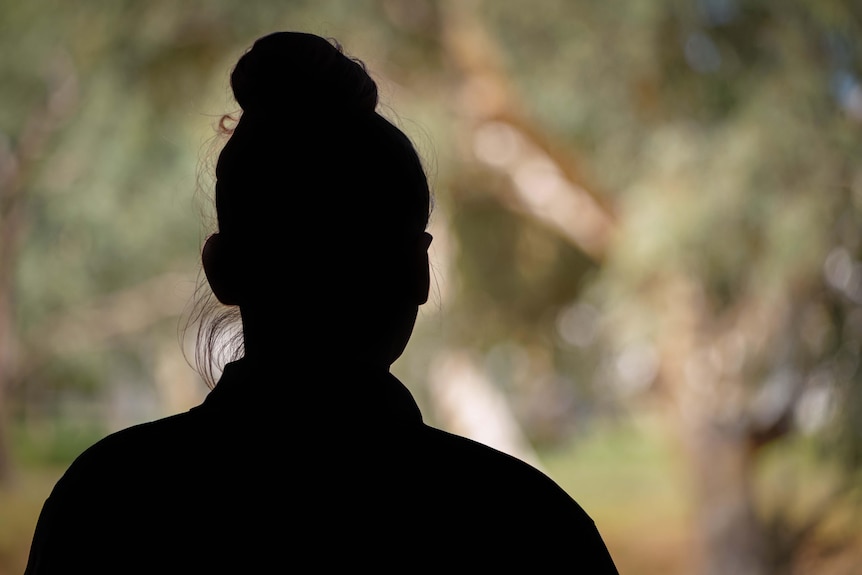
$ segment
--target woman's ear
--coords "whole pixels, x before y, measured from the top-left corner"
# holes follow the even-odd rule
[[[423,232],[418,241],[416,248],[417,252],[415,261],[416,269],[414,275],[416,284],[414,297],[417,305],[422,305],[427,302],[429,296],[430,286],[430,266],[428,250],[433,239],[430,233]]]
[[[202,262],[205,274],[212,290],[219,301],[226,305],[240,305],[240,290],[239,282],[241,277],[236,268],[238,263],[235,255],[227,246],[222,236],[218,233],[214,233],[207,238],[202,251]]]

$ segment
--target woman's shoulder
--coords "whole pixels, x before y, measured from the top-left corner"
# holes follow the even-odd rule
[[[584,522],[593,522],[580,506],[558,483],[537,467],[518,458],[476,441],[429,426],[425,426],[425,452],[446,482],[446,475],[457,484],[473,486],[488,495],[503,497],[513,505],[523,501],[527,508],[534,509],[545,508],[562,512]]]
[[[142,477],[142,472],[149,469],[157,462],[164,462],[196,433],[193,421],[196,417],[192,411],[136,425],[111,433],[84,450],[70,465],[58,483],[55,491],[74,488],[100,489],[115,484],[120,479]]]
[[[131,427],[112,433],[89,447],[76,458],[57,482],[42,509],[31,547],[30,563],[27,573],[68,572],[76,571],[69,566],[100,565],[108,560],[110,553],[109,547],[123,545],[123,534],[130,535],[137,524],[146,525],[144,511],[155,506],[160,496],[157,478],[180,459],[173,455],[182,452],[183,437],[190,436],[192,414],[185,413]],[[107,572],[94,567],[88,572]]]
[[[591,573],[611,574],[617,573],[603,540],[592,518],[566,491],[541,469],[506,453],[467,438],[426,426],[424,433],[425,451],[435,471],[428,475],[434,479],[428,490],[435,493],[435,498],[452,503],[438,505],[441,510],[454,508],[463,514],[464,521],[452,523],[454,531],[462,530],[490,533],[498,541],[512,544],[496,558],[484,556],[483,561],[499,561],[503,564],[522,556],[512,550],[522,549],[535,561],[535,550],[563,546],[571,552],[570,564]]]

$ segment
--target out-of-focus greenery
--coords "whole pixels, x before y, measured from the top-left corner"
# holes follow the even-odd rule
[[[424,384],[435,358],[449,348],[466,349],[505,397],[527,436],[544,456],[547,468],[595,516],[625,571],[739,573],[727,557],[743,556],[751,573],[849,573],[861,527],[835,510],[856,509],[862,436],[860,358],[862,339],[862,42],[862,10],[854,1],[676,0],[639,1],[377,0],[314,2],[0,0],[0,243],[0,258],[0,364],[0,449],[11,452],[11,483],[0,492],[0,573],[19,569],[40,502],[62,466],[96,434],[188,407],[207,391],[182,358],[176,330],[196,283],[200,242],[212,225],[209,201],[214,126],[221,114],[236,110],[226,86],[230,67],[257,36],[282,28],[330,35],[366,62],[380,85],[384,107],[418,144],[436,191],[434,264],[441,284],[421,317],[412,346],[396,367],[434,422],[434,392]],[[565,195],[599,198],[608,240],[588,246],[552,217],[565,212]],[[734,533],[747,533],[755,543],[733,553]],[[625,427],[645,417],[661,426]],[[662,549],[648,560],[645,540]],[[550,210],[529,203],[529,197],[544,198]]]

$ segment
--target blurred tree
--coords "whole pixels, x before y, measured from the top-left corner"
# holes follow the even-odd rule
[[[479,110],[464,126],[464,154],[507,178],[471,178],[465,169],[453,186],[494,194],[540,221],[602,265],[582,293],[579,267],[569,268],[569,298],[581,300],[569,309],[553,298],[543,298],[548,308],[518,314],[524,285],[504,291],[521,270],[505,266],[465,274],[465,299],[480,293],[490,310],[520,324],[533,323],[528,338],[557,330],[577,348],[581,332],[598,322],[603,339],[591,349],[607,358],[596,371],[596,385],[629,392],[645,389],[665,399],[690,465],[697,500],[706,574],[786,572],[855,482],[859,444],[859,269],[859,130],[862,119],[862,89],[859,78],[859,6],[851,2],[785,3],[704,1],[615,4],[546,2],[543,11],[526,11],[515,3],[446,3],[452,15],[450,54],[462,67],[465,104]],[[835,463],[846,469],[821,502],[801,510],[796,491],[765,508],[755,489],[759,462],[767,445],[807,433],[823,446],[822,478]],[[458,229],[467,266],[471,248],[484,255],[480,224],[471,220]],[[603,192],[548,141],[564,141],[612,193]],[[496,250],[523,230],[521,225],[493,239]],[[460,309],[473,326],[482,306]],[[578,210],[588,212],[582,221],[564,216]]]

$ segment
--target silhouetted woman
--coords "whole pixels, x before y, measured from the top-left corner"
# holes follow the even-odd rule
[[[240,308],[244,358],[230,363],[204,403],[188,412],[114,433],[85,451],[64,474],[45,504],[35,532],[27,573],[263,573],[361,566],[411,572],[439,568],[546,566],[577,573],[617,573],[592,520],[558,485],[529,465],[480,444],[427,426],[408,390],[388,372],[390,365],[403,352],[429,288],[429,187],[419,158],[407,136],[376,111],[378,89],[362,65],[319,36],[284,31],[261,38],[241,57],[231,75],[231,86],[243,113],[219,157],[216,172],[218,231],[207,239],[202,262],[211,289],[221,303]],[[216,345],[219,332],[210,332],[202,341]]]

